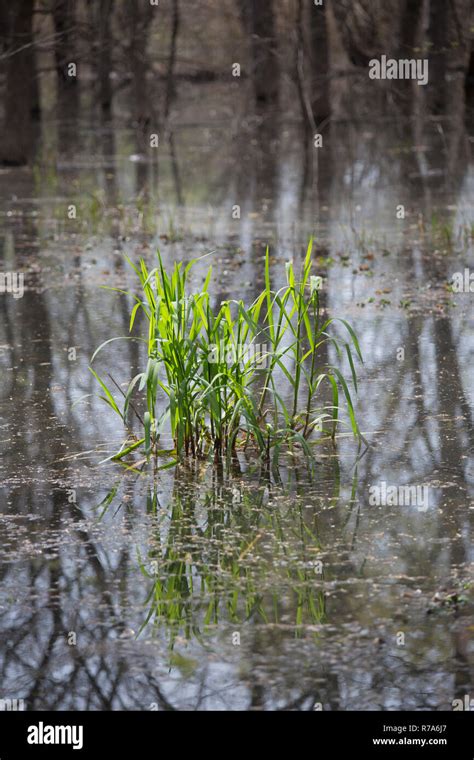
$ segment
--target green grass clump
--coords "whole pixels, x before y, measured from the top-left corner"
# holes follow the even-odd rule
[[[352,432],[359,442],[362,437],[358,427],[348,384],[341,370],[324,362],[323,345],[331,342],[339,356],[347,355],[354,389],[358,391],[353,352],[363,361],[355,332],[347,321],[323,316],[320,307],[320,278],[312,275],[312,244],[310,240],[300,278],[296,278],[292,263],[286,263],[286,285],[278,290],[272,290],[268,248],[265,259],[265,288],[248,308],[242,300],[227,300],[214,307],[210,292],[211,266],[199,293],[188,290],[188,276],[197,259],[186,265],[176,263],[171,273],[166,271],[159,253],[156,267],[149,270],[142,258],[137,266],[127,258],[140,283],[140,295],[131,294],[135,302],[130,317],[130,333],[140,311],[145,317],[146,335],[138,339],[146,341],[148,359],[146,368],[132,379],[122,396],[123,406],[119,406],[110,387],[91,369],[104,393],[102,397],[126,425],[132,412],[140,423],[141,436],[130,430],[120,450],[111,458],[122,459],[134,450],[143,449],[146,460],[166,453],[172,456],[171,464],[189,457],[213,457],[217,461],[237,455],[240,449],[255,450],[263,460],[277,462],[282,449],[299,449],[312,456],[309,440],[315,432],[334,438],[340,419],[340,392],[344,396]],[[331,403],[317,404],[325,383],[331,390]],[[330,329],[336,320],[343,326],[347,339],[343,340]],[[164,449],[162,441],[168,433],[173,441],[173,449]],[[95,351],[94,357],[109,340]]]

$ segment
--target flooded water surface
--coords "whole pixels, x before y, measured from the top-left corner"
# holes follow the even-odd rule
[[[396,124],[390,116],[330,125],[323,159],[311,148],[294,114],[242,116],[227,88],[214,83],[180,96],[175,126],[156,156],[140,150],[125,122],[111,126],[85,120],[76,131],[56,120],[45,123],[34,167],[1,169],[0,225],[2,270],[24,274],[24,297],[0,296],[0,633],[1,694],[24,699],[28,709],[154,709],[443,710],[474,690],[474,629],[472,524],[474,515],[473,378],[474,339],[472,293],[452,290],[453,277],[473,264],[473,168],[460,149],[467,135],[431,126],[421,134]],[[286,260],[300,264],[312,234],[326,312],[349,320],[358,333],[365,364],[359,366],[358,420],[369,447],[361,453],[346,427],[332,445],[318,448],[313,472],[300,457],[286,457],[277,471],[266,471],[253,456],[243,453],[230,471],[202,461],[161,471],[134,471],[104,461],[123,440],[123,429],[100,398],[88,367],[95,348],[110,337],[127,334],[131,300],[103,287],[134,288],[123,254],[152,263],[157,246],[168,264],[212,251],[214,300],[240,296],[249,302],[262,290],[265,247],[269,245],[276,278],[284,281]],[[137,342],[112,342],[93,362],[99,371],[110,374],[121,387],[138,371],[145,355]],[[193,282],[201,285],[205,266],[197,265]],[[344,363],[329,346],[330,361]]]

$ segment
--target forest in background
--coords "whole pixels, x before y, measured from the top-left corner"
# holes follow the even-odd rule
[[[279,111],[292,118],[301,119],[310,131],[323,131],[332,120],[353,117],[355,109],[367,118],[390,107],[399,119],[440,119],[463,124],[474,97],[473,4],[471,0],[340,0],[317,5],[311,0],[248,0],[192,3],[186,0],[21,0],[0,0],[1,123],[0,163],[13,166],[32,163],[40,127],[51,117],[75,125],[88,114],[106,124],[127,95],[126,119],[142,138],[144,152],[148,149],[150,134],[173,128],[173,108],[183,83],[223,82],[232,87],[246,87],[250,111],[260,120]],[[407,79],[373,82],[370,100],[358,86],[367,84],[369,60],[384,55],[398,59],[425,57],[429,62],[429,82],[425,88]]]

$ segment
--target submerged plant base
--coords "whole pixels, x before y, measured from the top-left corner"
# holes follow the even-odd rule
[[[147,367],[130,380],[125,393],[111,377],[112,385],[123,395],[120,407],[110,386],[91,368],[103,392],[102,398],[122,420],[129,433],[121,448],[110,459],[125,461],[129,455],[143,452],[143,460],[165,458],[164,468],[189,457],[233,460],[240,451],[247,451],[267,462],[277,463],[282,451],[302,451],[309,459],[314,456],[309,440],[335,436],[340,422],[340,392],[344,397],[352,433],[360,444],[362,437],[356,419],[348,383],[341,370],[324,359],[327,343],[334,347],[338,356],[346,355],[355,392],[357,384],[353,353],[362,361],[358,339],[351,325],[343,319],[323,317],[320,306],[321,278],[311,275],[313,243],[309,242],[300,279],[296,278],[292,263],[286,263],[286,286],[274,291],[271,285],[268,248],[265,260],[265,288],[249,307],[241,300],[227,300],[214,307],[210,291],[211,266],[200,292],[188,292],[187,279],[195,259],[186,266],[178,262],[168,274],[158,251],[156,268],[149,270],[142,258],[137,266],[126,256],[141,285],[141,295],[118,291],[134,299],[129,325],[132,332],[139,311],[146,317],[146,336],[123,336],[147,343]],[[320,406],[323,385],[330,387],[332,403]],[[347,339],[341,339],[331,328],[338,321],[346,331]],[[139,424],[141,433],[137,434],[126,422],[131,415]],[[92,362],[102,347],[119,338],[112,338],[101,345],[94,354]],[[166,448],[162,441],[172,438],[173,446]]]

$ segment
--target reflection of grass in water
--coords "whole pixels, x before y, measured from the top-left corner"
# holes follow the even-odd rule
[[[77,210],[77,222],[79,229],[90,234],[114,234],[114,225],[118,224],[121,235],[126,236],[139,232],[148,235],[154,235],[160,232],[163,239],[170,243],[180,242],[184,240],[184,230],[178,224],[173,213],[160,211],[160,203],[156,197],[143,192],[138,194],[131,203],[121,199],[111,206],[108,202],[104,190],[99,188],[92,188],[88,190],[82,190],[81,194],[65,200],[65,205],[74,204]],[[55,205],[54,213],[60,221],[66,222],[64,207]],[[42,183],[40,170],[36,167],[37,185]],[[48,183],[52,186],[52,180],[46,179]],[[53,179],[57,182],[57,178],[54,174]]]
[[[139,232],[146,235],[156,235],[160,229],[167,242],[178,242],[184,240],[184,230],[180,229],[172,212],[161,213],[159,200],[154,196],[142,191],[129,201],[121,197],[119,189],[115,189],[113,201],[104,189],[89,181],[87,188],[82,182],[79,188],[77,180],[72,183],[62,198],[62,202],[57,204],[56,197],[60,190],[57,167],[49,154],[45,154],[35,162],[32,168],[36,196],[51,197],[51,206],[41,208],[40,218],[51,219],[56,222],[56,229],[65,233],[78,232],[90,235],[116,235],[118,229],[123,237]],[[68,215],[71,206],[75,206],[75,216]],[[47,208],[46,215],[43,208]]]
[[[429,233],[432,245],[447,253],[452,253],[454,249],[464,253],[470,246],[474,237],[474,223],[471,221],[457,222],[452,218],[447,218],[434,212],[431,217],[429,227],[426,226],[422,215],[420,215],[419,226],[420,232],[423,234]]]
[[[430,232],[432,241],[434,245],[445,246],[450,252],[457,238],[462,230],[457,230],[458,234],[457,236],[453,220],[445,221],[441,219],[438,215],[434,213],[431,218],[431,225]]]
[[[217,486],[213,484],[199,500],[193,488],[188,491],[179,484],[175,486],[171,514],[163,518],[155,536],[155,544],[144,559],[139,552],[139,565],[143,576],[151,583],[146,603],[146,615],[140,630],[155,633],[163,627],[169,631],[171,647],[177,635],[202,640],[203,635],[220,623],[240,625],[250,622],[254,624],[281,624],[283,618],[298,636],[303,626],[324,622],[325,604],[321,583],[323,575],[318,558],[321,549],[315,527],[306,524],[303,505],[292,497],[284,513],[277,506],[264,504],[269,492],[262,485],[256,490],[240,490],[238,500],[230,482]],[[151,492],[148,497],[148,507],[152,510],[158,507],[156,493]],[[198,519],[201,512],[206,516],[202,525]]]
[[[380,242],[375,232],[369,232],[365,227],[357,228],[353,222],[348,229],[343,227],[343,232],[346,238],[346,241],[358,251],[366,252]],[[385,244],[385,238],[382,238],[382,239]]]
[[[53,148],[43,145],[38,153],[32,168],[33,177],[36,195],[40,197],[44,194],[51,196],[57,195],[59,185],[58,172],[55,157],[55,152]]]
[[[425,241],[445,253],[452,253],[455,249],[462,253],[471,245],[474,238],[474,223],[470,220],[462,221],[447,217],[446,213],[438,213],[434,212],[427,220],[421,212],[416,217],[407,216],[405,221],[410,223],[414,239]],[[350,225],[341,225],[341,229],[345,243],[349,248],[361,253],[367,253],[371,251],[380,251],[385,255],[389,254],[391,250],[387,233],[372,227],[368,230],[364,225],[357,226],[352,222]]]

